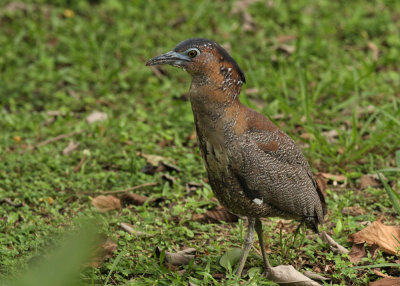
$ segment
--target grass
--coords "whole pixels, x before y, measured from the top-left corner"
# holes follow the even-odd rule
[[[235,285],[239,280],[229,271],[220,278],[211,275],[225,272],[218,259],[229,249],[242,246],[244,224],[204,224],[192,220],[192,214],[201,213],[216,204],[210,188],[203,180],[206,176],[195,141],[187,139],[194,130],[190,105],[180,98],[189,89],[189,75],[173,68],[164,68],[165,75],[158,79],[144,63],[147,59],[171,49],[181,40],[191,37],[207,37],[231,48],[231,54],[246,73],[247,83],[241,96],[242,102],[269,116],[300,144],[314,171],[346,175],[347,183],[339,188],[329,184],[327,199],[329,210],[327,222],[322,229],[333,231],[333,238],[348,248],[347,236],[363,228],[363,223],[384,216],[391,224],[400,222],[383,188],[358,189],[357,180],[364,174],[374,174],[381,169],[395,191],[400,189],[395,155],[400,143],[400,3],[396,1],[255,1],[246,10],[254,19],[254,30],[242,31],[243,19],[240,14],[231,14],[235,1],[101,1],[16,1],[1,1],[0,17],[0,199],[9,198],[21,208],[4,203],[0,207],[0,274],[3,279],[16,276],[39,258],[82,218],[96,218],[100,223],[99,231],[111,237],[119,245],[116,253],[99,267],[89,267],[80,274],[80,285],[187,285],[188,281],[199,285],[206,284]],[[302,234],[302,247],[287,250],[295,223],[287,223],[280,241],[280,219],[267,219],[264,226],[272,264],[289,263],[301,269],[319,269],[338,285],[364,285],[379,278],[369,269],[354,269],[346,256],[334,255],[318,237]],[[91,200],[102,191],[123,189],[148,182],[158,182],[159,186],[137,190],[140,194],[164,199],[160,206],[127,206],[118,211],[99,213],[91,204]],[[175,182],[172,186],[157,175],[146,175],[140,171],[147,163],[137,152],[169,157],[182,171],[174,174]],[[186,246],[198,249],[194,264],[170,269],[152,257],[156,247],[173,252]],[[253,271],[242,279],[244,285],[273,285]],[[396,258],[381,253],[375,258],[365,258],[362,264],[385,264],[394,262]],[[106,121],[89,124],[84,119],[94,110],[105,112],[109,116]],[[351,216],[341,214],[342,207],[358,205],[367,211],[365,215]],[[44,140],[76,131],[82,132],[71,137],[31,149]],[[120,222],[131,223],[143,235],[131,235],[119,228]],[[260,267],[263,262],[253,250],[245,268]],[[78,149],[67,156],[61,153],[70,140],[80,143]],[[191,181],[203,183],[205,187],[188,194],[184,184]],[[284,44],[291,46],[289,53],[279,40],[288,35],[297,37]],[[391,275],[399,275],[398,268],[381,268]],[[336,130],[338,136],[332,139],[326,132]],[[51,110],[60,111],[58,116],[48,115]],[[86,157],[79,169],[75,167]]]

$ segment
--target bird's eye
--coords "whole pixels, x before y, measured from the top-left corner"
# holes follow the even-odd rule
[[[187,55],[191,58],[193,58],[197,56],[197,51],[195,50],[192,50],[188,51]]]

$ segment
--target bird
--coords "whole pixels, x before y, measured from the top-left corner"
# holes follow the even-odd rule
[[[242,217],[247,217],[248,225],[243,247],[236,274],[241,275],[254,240],[254,229],[257,234],[263,259],[264,269],[266,275],[272,268],[265,250],[261,218],[272,217],[280,217],[299,221],[318,234],[318,225],[323,223],[327,208],[323,193],[316,181],[309,164],[293,139],[262,114],[240,103],[239,97],[242,87],[246,82],[245,74],[226,50],[214,41],[202,38],[189,38],[177,44],[173,50],[150,59],[146,62],[146,66],[161,65],[167,64],[185,70],[191,77],[189,97],[193,113],[198,142],[210,185],[219,202],[232,213]]]

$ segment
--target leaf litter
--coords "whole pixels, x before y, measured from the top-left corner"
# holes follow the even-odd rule
[[[108,117],[108,115],[106,113],[97,111],[93,111],[91,114],[86,117],[86,119],[87,123],[91,124],[99,121],[103,121],[107,119]]]
[[[102,265],[104,260],[113,257],[114,253],[117,249],[117,245],[111,238],[107,237],[104,242],[99,245],[95,250],[92,258],[90,263],[89,264],[90,266],[98,268]]]
[[[115,196],[109,195],[107,196],[102,195],[95,197],[92,201],[92,205],[100,212],[107,212],[113,210],[119,209],[121,208],[121,204],[120,199],[116,198]]]
[[[371,224],[358,232],[353,234],[348,237],[348,241],[352,242],[355,244],[366,243],[370,246],[377,244],[380,250],[389,254],[395,255],[399,255],[400,243],[400,228],[395,226],[387,226],[383,224],[379,221],[376,221]]]
[[[164,252],[165,258],[165,262],[172,265],[177,266],[190,264],[188,263],[195,258],[196,249],[194,248],[187,248],[182,250],[175,253],[173,253],[166,251]],[[162,252],[162,251],[158,246],[155,251],[156,258],[160,259]]]

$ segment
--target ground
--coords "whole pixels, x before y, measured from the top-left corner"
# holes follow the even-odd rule
[[[300,145],[314,172],[325,174],[329,212],[321,229],[331,234],[335,240],[348,249],[353,245],[346,238],[379,218],[389,225],[399,224],[396,212],[384,189],[380,185],[360,187],[360,177],[380,171],[395,191],[400,189],[395,155],[400,146],[400,1],[278,1],[114,1],[14,1],[2,0],[0,4],[0,245],[0,279],[18,276],[37,260],[42,260],[66,233],[73,233],[82,219],[95,218],[98,225],[96,232],[104,234],[116,244],[116,250],[100,263],[81,269],[78,285],[187,285],[188,281],[196,285],[246,285],[272,285],[256,270],[263,265],[258,249],[252,250],[245,268],[247,272],[241,280],[219,264],[220,257],[229,249],[241,247],[246,222],[203,222],[198,216],[218,205],[208,184],[195,139],[192,112],[186,97],[191,79],[185,72],[171,67],[151,69],[143,64],[151,57],[170,50],[179,42],[189,37],[203,37],[215,40],[227,49],[246,74],[247,83],[240,97],[243,103],[268,116]],[[318,236],[308,231],[301,233],[294,247],[290,241],[297,223],[267,218],[264,223],[266,245],[272,265],[291,264],[300,270],[312,270],[332,279],[334,285],[365,285],[380,278],[371,268],[358,269],[353,266],[398,262],[396,257],[379,251],[374,257],[367,257],[357,264],[350,262],[348,255],[334,254]],[[98,196],[152,182],[152,186],[138,188],[130,192],[157,200],[139,205],[125,204],[115,210],[100,212],[91,202]],[[189,265],[171,266],[162,261],[166,251],[176,252],[186,247],[196,248],[196,257]],[[174,165],[156,170],[147,161],[152,160],[145,154],[162,156],[163,162]],[[107,119],[88,123],[87,117],[95,111],[106,113]],[[395,276],[399,274],[398,267],[379,267],[380,271]],[[355,215],[343,212],[343,208],[356,206],[363,210]],[[71,141],[80,145],[65,156],[63,151]],[[133,226],[132,234],[121,228],[121,222]],[[187,182],[195,182],[199,186],[186,189]],[[161,252],[161,260],[155,257],[157,246]],[[112,194],[120,199],[123,192]]]

